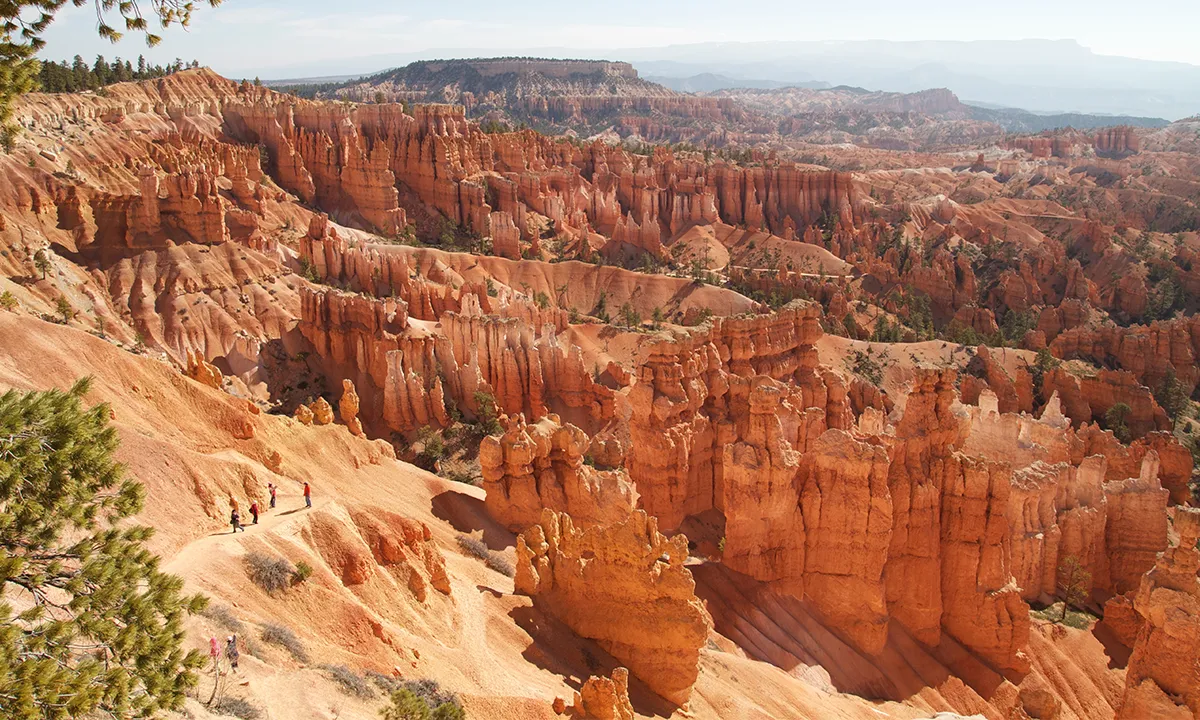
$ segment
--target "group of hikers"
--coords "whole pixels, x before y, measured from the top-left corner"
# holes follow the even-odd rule
[[[224,654],[230,664],[231,669],[236,671],[238,667],[239,654],[237,635],[231,635],[227,637],[224,648]],[[210,637],[210,656],[214,664],[214,667],[218,667],[221,654],[219,642],[216,637]]]
[[[224,648],[224,655],[229,662],[231,669],[237,670],[240,653],[238,649],[238,641],[236,635],[227,636]],[[242,525],[239,506],[235,498],[230,496],[231,513],[230,518],[233,534],[240,530],[245,533],[245,529]],[[220,645],[216,637],[211,637],[210,642],[210,653],[215,667],[221,655]],[[269,509],[276,508],[278,486],[272,483],[268,483],[269,503]],[[252,519],[252,524],[258,524],[260,510],[257,500],[253,500],[248,509]],[[311,486],[306,480],[303,484],[303,495],[306,508],[312,508]]]
[[[246,532],[241,522],[241,517],[238,503],[231,495],[229,500],[231,508],[230,522],[232,526],[232,533],[239,531]],[[269,508],[274,509],[276,505],[278,486],[272,483],[268,483],[269,501]],[[248,510],[252,518],[252,524],[258,524],[260,510],[257,500],[252,500]],[[312,508],[311,487],[306,480],[303,484],[303,495],[306,508]]]

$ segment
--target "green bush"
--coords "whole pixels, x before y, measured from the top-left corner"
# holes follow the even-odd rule
[[[381,711],[381,716],[386,720],[430,720],[430,710],[427,704],[408,689],[401,688],[393,692],[390,698],[390,704]]]
[[[312,566],[303,561],[296,562],[293,578],[293,583],[302,583],[309,579],[314,572]]]
[[[380,686],[394,686],[390,698],[390,704],[380,712],[384,720],[464,720],[466,716],[460,702],[454,694],[443,691],[435,681],[427,679],[399,682],[385,676],[378,676],[387,679]]]

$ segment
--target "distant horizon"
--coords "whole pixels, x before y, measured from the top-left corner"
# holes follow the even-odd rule
[[[800,7],[782,0],[748,0],[734,7],[712,1],[646,3],[639,0],[609,0],[598,18],[593,7],[529,0],[503,6],[476,0],[460,0],[452,14],[446,7],[372,0],[342,0],[334,13],[326,3],[298,0],[283,6],[255,0],[228,0],[218,7],[198,6],[190,29],[169,28],[160,46],[151,50],[135,32],[114,45],[97,36],[93,8],[66,5],[45,33],[44,59],[68,60],[78,53],[92,63],[97,55],[136,61],[140,54],[153,64],[195,59],[226,77],[271,80],[359,77],[422,60],[509,56],[628,61],[643,75],[686,77],[706,72],[767,82],[801,83],[824,82],[899,93],[946,86],[963,99],[1039,112],[1072,112],[1180,119],[1200,113],[1200,47],[1192,31],[1200,25],[1200,5],[1182,0],[1143,0],[1136,14],[1109,0],[1010,1],[1001,11],[943,0],[909,0],[900,7],[890,0],[860,0],[850,21],[840,6]]]
[[[500,6],[478,0],[460,0],[451,14],[446,7],[412,3],[385,3],[378,0],[342,0],[333,13],[327,3],[297,0],[284,6],[259,0],[228,0],[215,9],[200,3],[189,29],[170,28],[158,48],[150,49],[134,32],[115,45],[97,36],[93,7],[63,6],[45,34],[44,58],[60,60],[79,54],[90,60],[98,54],[134,59],[140,54],[161,65],[177,57],[194,57],[226,75],[273,76],[303,66],[340,66],[328,75],[369,71],[369,67],[345,67],[387,55],[429,56],[433,53],[537,54],[562,48],[589,58],[599,51],[648,50],[707,43],[737,44],[797,41],[832,44],[854,42],[1006,42],[1035,40],[1074,42],[1098,55],[1159,62],[1179,62],[1200,68],[1200,43],[1195,42],[1193,29],[1200,26],[1200,6],[1184,0],[1143,0],[1135,14],[1112,0],[1063,0],[1050,4],[1034,0],[1012,0],[1000,11],[943,0],[909,0],[901,6],[887,0],[859,0],[854,17],[848,19],[840,6],[799,7],[783,0],[749,0],[734,7],[711,0],[647,3],[636,0],[609,0],[599,18],[592,7],[531,0]]]

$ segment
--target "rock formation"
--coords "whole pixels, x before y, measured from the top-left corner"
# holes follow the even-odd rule
[[[485,437],[481,444],[479,454],[488,511],[497,520],[512,530],[520,532],[540,522],[544,508],[567,513],[577,525],[612,524],[624,521],[633,511],[638,496],[624,471],[600,471],[585,464],[590,442],[586,434],[574,425],[562,423],[557,415],[551,414],[532,424],[527,424],[522,415],[500,418],[504,429],[502,435]]]
[[[333,422],[334,416],[332,406],[322,397],[318,397],[315,401],[310,404],[309,408],[312,414],[314,424],[319,425],[327,425]]]
[[[1125,719],[1150,717],[1173,718],[1192,718],[1200,716],[1200,580],[1196,577],[1200,566],[1200,551],[1196,548],[1200,535],[1200,510],[1180,508],[1175,515],[1175,528],[1179,538],[1178,543],[1159,554],[1154,568],[1146,573],[1134,599],[1134,607],[1143,620],[1126,673],[1126,692],[1117,718]]]
[[[561,714],[566,713],[576,720],[634,720],[634,712],[629,699],[628,688],[629,670],[619,667],[613,670],[611,678],[592,676],[586,680],[580,691],[576,692],[572,706],[563,708]]]
[[[655,519],[638,510],[620,523],[578,529],[568,515],[545,510],[539,523],[518,536],[515,591],[533,597],[536,605],[558,618],[579,635],[594,640],[654,692],[677,705],[685,705],[698,674],[699,652],[707,640],[712,621],[695,594],[695,581],[684,565],[687,555],[687,538],[678,534],[669,541],[658,532]]]
[[[300,422],[305,425],[309,425],[313,424],[315,416],[312,410],[308,405],[300,404],[294,412],[294,417]]]
[[[343,383],[343,392],[339,402],[339,413],[342,421],[354,436],[363,436],[363,427],[358,417],[360,402],[352,380],[346,379]]]
[[[196,381],[215,389],[221,389],[223,382],[223,376],[220,370],[206,360],[199,353],[188,351],[186,358],[187,365],[185,372],[187,376]]]

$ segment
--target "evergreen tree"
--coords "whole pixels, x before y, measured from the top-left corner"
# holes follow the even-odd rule
[[[144,55],[139,55],[136,73],[136,77],[143,80],[146,76],[147,70],[147,64]]]
[[[86,411],[80,404],[91,382],[85,378],[68,391],[6,392],[0,399],[0,584],[6,588],[5,600],[19,602],[20,614],[7,602],[0,603],[0,716],[17,720],[63,720],[101,713],[115,718],[146,717],[182,706],[186,691],[196,683],[195,669],[204,662],[202,653],[182,650],[184,613],[203,610],[203,597],[181,595],[182,580],[158,571],[158,558],[144,547],[151,530],[121,522],[141,510],[144,492],[139,484],[123,477],[123,467],[112,458],[119,439],[108,423],[109,409],[104,403]]]
[[[92,77],[90,85],[93,89],[101,87],[109,83],[108,79],[110,75],[110,68],[104,56],[98,55],[92,67]]]
[[[48,251],[44,248],[37,251],[34,256],[34,264],[36,269],[41,272],[44,281],[47,274],[52,268],[52,263]]]
[[[36,88],[41,67],[34,55],[46,45],[43,35],[68,0],[5,0],[0,3],[0,142],[6,150],[11,149],[18,128],[11,120],[13,103],[17,97]],[[94,5],[98,20],[98,34],[116,43],[124,34],[109,24],[115,9],[125,30],[142,33],[152,48],[162,39],[149,31],[149,24],[137,0],[73,0],[74,6]],[[177,24],[186,26],[190,21],[194,7],[194,0],[149,0],[152,13],[164,28]],[[203,0],[215,7],[222,0]],[[83,65],[82,58],[77,58],[78,65]]]
[[[1162,382],[1153,392],[1155,399],[1172,421],[1173,427],[1177,424],[1179,419],[1186,411],[1190,403],[1190,399],[1185,386],[1178,379],[1175,371],[1172,367],[1167,373]]]
[[[17,97],[36,88],[39,69],[38,63],[33,56],[34,50],[25,50],[8,42],[8,34],[0,31],[0,144],[6,152],[11,152],[19,128],[12,120],[12,105]]]

